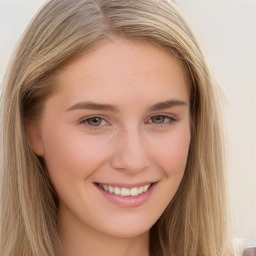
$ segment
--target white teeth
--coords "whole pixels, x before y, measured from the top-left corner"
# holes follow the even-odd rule
[[[139,186],[138,193],[138,194],[142,194],[144,191],[144,187],[142,185],[140,188]]]
[[[111,186],[109,186],[108,190],[110,193],[114,193],[114,188]]]
[[[145,185],[146,186],[134,187],[130,189],[128,188],[115,187],[108,185],[98,184],[100,188],[107,192],[122,196],[126,197],[129,196],[137,196],[143,193],[144,193],[150,188],[151,184]]]
[[[137,187],[133,188],[130,190],[131,197],[132,196],[137,196],[139,191]]]
[[[126,188],[121,188],[121,196],[130,196],[130,189]]]
[[[148,189],[150,185],[146,185],[143,187],[143,191],[146,192]]]
[[[121,193],[121,191],[119,187],[115,187],[114,192],[116,195],[120,195]]]

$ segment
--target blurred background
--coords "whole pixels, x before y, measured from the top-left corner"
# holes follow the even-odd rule
[[[228,152],[228,178],[232,212],[234,232],[234,236],[238,242],[250,245],[256,245],[256,0],[176,0],[175,2],[185,14],[201,41],[207,55],[213,71],[223,89],[224,95],[224,116],[226,137],[226,141]],[[8,61],[17,42],[27,25],[31,19],[45,1],[46,0],[0,0],[0,81],[2,80]]]
[[[222,87],[224,94],[224,115],[227,150],[228,150],[228,178],[235,237],[239,238],[250,243],[256,242],[256,0],[176,0],[175,2],[186,15],[202,42],[214,73]]]

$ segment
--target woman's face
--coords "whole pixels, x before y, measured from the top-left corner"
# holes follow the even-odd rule
[[[28,130],[32,149],[40,156],[44,158],[47,165],[50,177],[59,197],[59,214],[60,226],[72,226],[72,230],[89,231],[110,236],[126,238],[146,233],[161,215],[172,199],[178,188],[184,173],[190,141],[189,86],[185,73],[177,59],[160,48],[144,42],[117,39],[100,44],[98,48],[74,61],[57,73],[57,88],[54,94],[50,96],[46,102],[42,118],[38,123],[29,125]]]

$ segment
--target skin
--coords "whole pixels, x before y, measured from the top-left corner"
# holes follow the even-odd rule
[[[35,153],[45,159],[51,179],[59,197],[59,233],[63,248],[63,255],[89,256],[125,255],[149,256],[149,230],[161,215],[175,194],[184,175],[190,141],[189,84],[182,66],[176,58],[164,50],[145,42],[125,40],[116,38],[100,44],[98,48],[73,61],[57,73],[57,89],[46,101],[43,116],[39,121],[29,123],[27,128],[31,146]],[[157,182],[149,198],[144,204],[137,207],[121,207],[107,200],[95,185],[95,181],[105,184],[116,183],[133,184],[143,182]],[[116,106],[115,108],[89,109],[76,103],[89,102]],[[158,104],[171,100],[172,104]],[[100,117],[97,119],[87,119],[93,116]]]

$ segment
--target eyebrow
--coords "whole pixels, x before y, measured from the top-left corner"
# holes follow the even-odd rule
[[[95,102],[86,101],[84,102],[80,102],[72,106],[65,111],[69,111],[82,109],[97,110],[101,110],[113,112],[118,112],[120,111],[119,107],[114,105],[97,103]],[[187,103],[184,101],[178,100],[174,100],[170,99],[172,100],[166,100],[162,102],[157,103],[150,107],[149,108],[148,110],[151,111],[157,111],[165,109],[179,105],[182,106],[187,106]]]
[[[177,100],[167,100],[162,102],[161,102],[154,105],[149,108],[150,111],[156,111],[165,109],[170,108],[176,106],[187,106],[187,103],[185,101]]]
[[[119,112],[119,108],[116,106],[108,104],[102,104],[94,102],[80,102],[67,109],[67,111],[82,109],[98,110],[102,110],[115,112]]]

